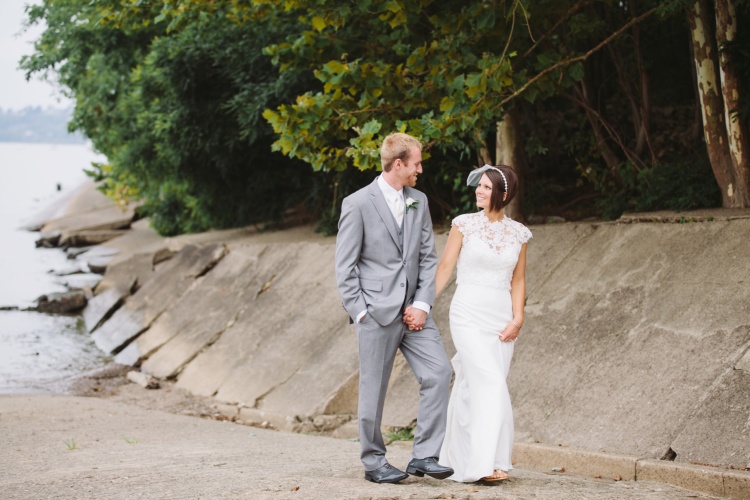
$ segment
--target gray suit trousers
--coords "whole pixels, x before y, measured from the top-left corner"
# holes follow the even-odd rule
[[[397,350],[400,349],[420,385],[420,395],[413,451],[413,458],[438,457],[446,429],[447,408],[452,370],[433,318],[429,315],[422,331],[409,331],[400,316],[389,325],[381,326],[368,313],[362,323],[356,324],[359,346],[360,375],[358,409],[361,458],[366,471],[377,469],[386,463],[386,449],[381,432],[381,424],[386,393]]]

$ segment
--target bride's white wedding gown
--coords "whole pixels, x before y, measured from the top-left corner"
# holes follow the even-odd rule
[[[455,472],[449,479],[464,482],[471,482],[493,474],[494,469],[506,471],[512,469],[511,456],[514,436],[513,415],[506,380],[514,349],[514,342],[501,342],[498,335],[513,318],[510,290],[510,283],[522,245],[531,238],[531,232],[523,225],[505,216],[502,221],[492,222],[481,212],[457,216],[453,221],[464,237],[457,264],[457,288],[450,307],[450,330],[457,352],[452,361],[455,377],[449,404],[446,436],[440,454],[439,463],[453,468]]]

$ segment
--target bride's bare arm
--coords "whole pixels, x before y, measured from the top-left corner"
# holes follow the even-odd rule
[[[436,275],[436,297],[441,293],[451,276],[456,265],[459,253],[461,249],[463,236],[456,226],[452,226],[447,243],[440,261],[438,263]],[[410,330],[416,330],[421,329],[414,326],[415,319],[412,315],[409,307],[404,311],[403,318],[403,322],[407,324]]]
[[[454,225],[451,229],[443,254],[438,264],[436,276],[436,295],[440,294],[447,284],[455,268],[462,245],[463,236],[459,229]]]
[[[526,268],[526,254],[527,244],[523,244],[520,251],[518,259],[511,281],[511,298],[513,315],[513,319],[504,329],[501,333],[501,340],[506,341],[513,341],[518,335],[521,327],[524,321],[524,310],[526,295],[525,268]]]

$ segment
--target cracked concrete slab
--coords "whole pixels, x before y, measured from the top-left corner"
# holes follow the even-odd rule
[[[188,245],[160,267],[152,276],[113,316],[94,332],[93,337],[98,347],[109,354],[118,352],[137,336],[150,326],[153,321],[173,302],[179,299],[186,290],[194,283],[195,279],[206,273],[225,255],[226,247],[214,244],[201,247]]]

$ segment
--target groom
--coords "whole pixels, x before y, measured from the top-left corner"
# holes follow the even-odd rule
[[[377,483],[396,483],[409,476],[386,461],[386,448],[380,431],[385,396],[396,353],[400,349],[420,384],[420,397],[413,455],[406,471],[411,474],[442,479],[454,474],[452,469],[436,462],[445,432],[451,368],[437,329],[429,313],[435,297],[435,277],[437,261],[431,220],[426,195],[413,188],[422,169],[422,147],[418,140],[406,134],[396,133],[385,138],[380,151],[383,173],[371,183],[343,200],[336,244],[336,278],[343,305],[355,326],[358,337],[360,370],[358,410],[361,457],[365,470],[365,479]],[[408,327],[401,318],[406,311],[410,318]]]

